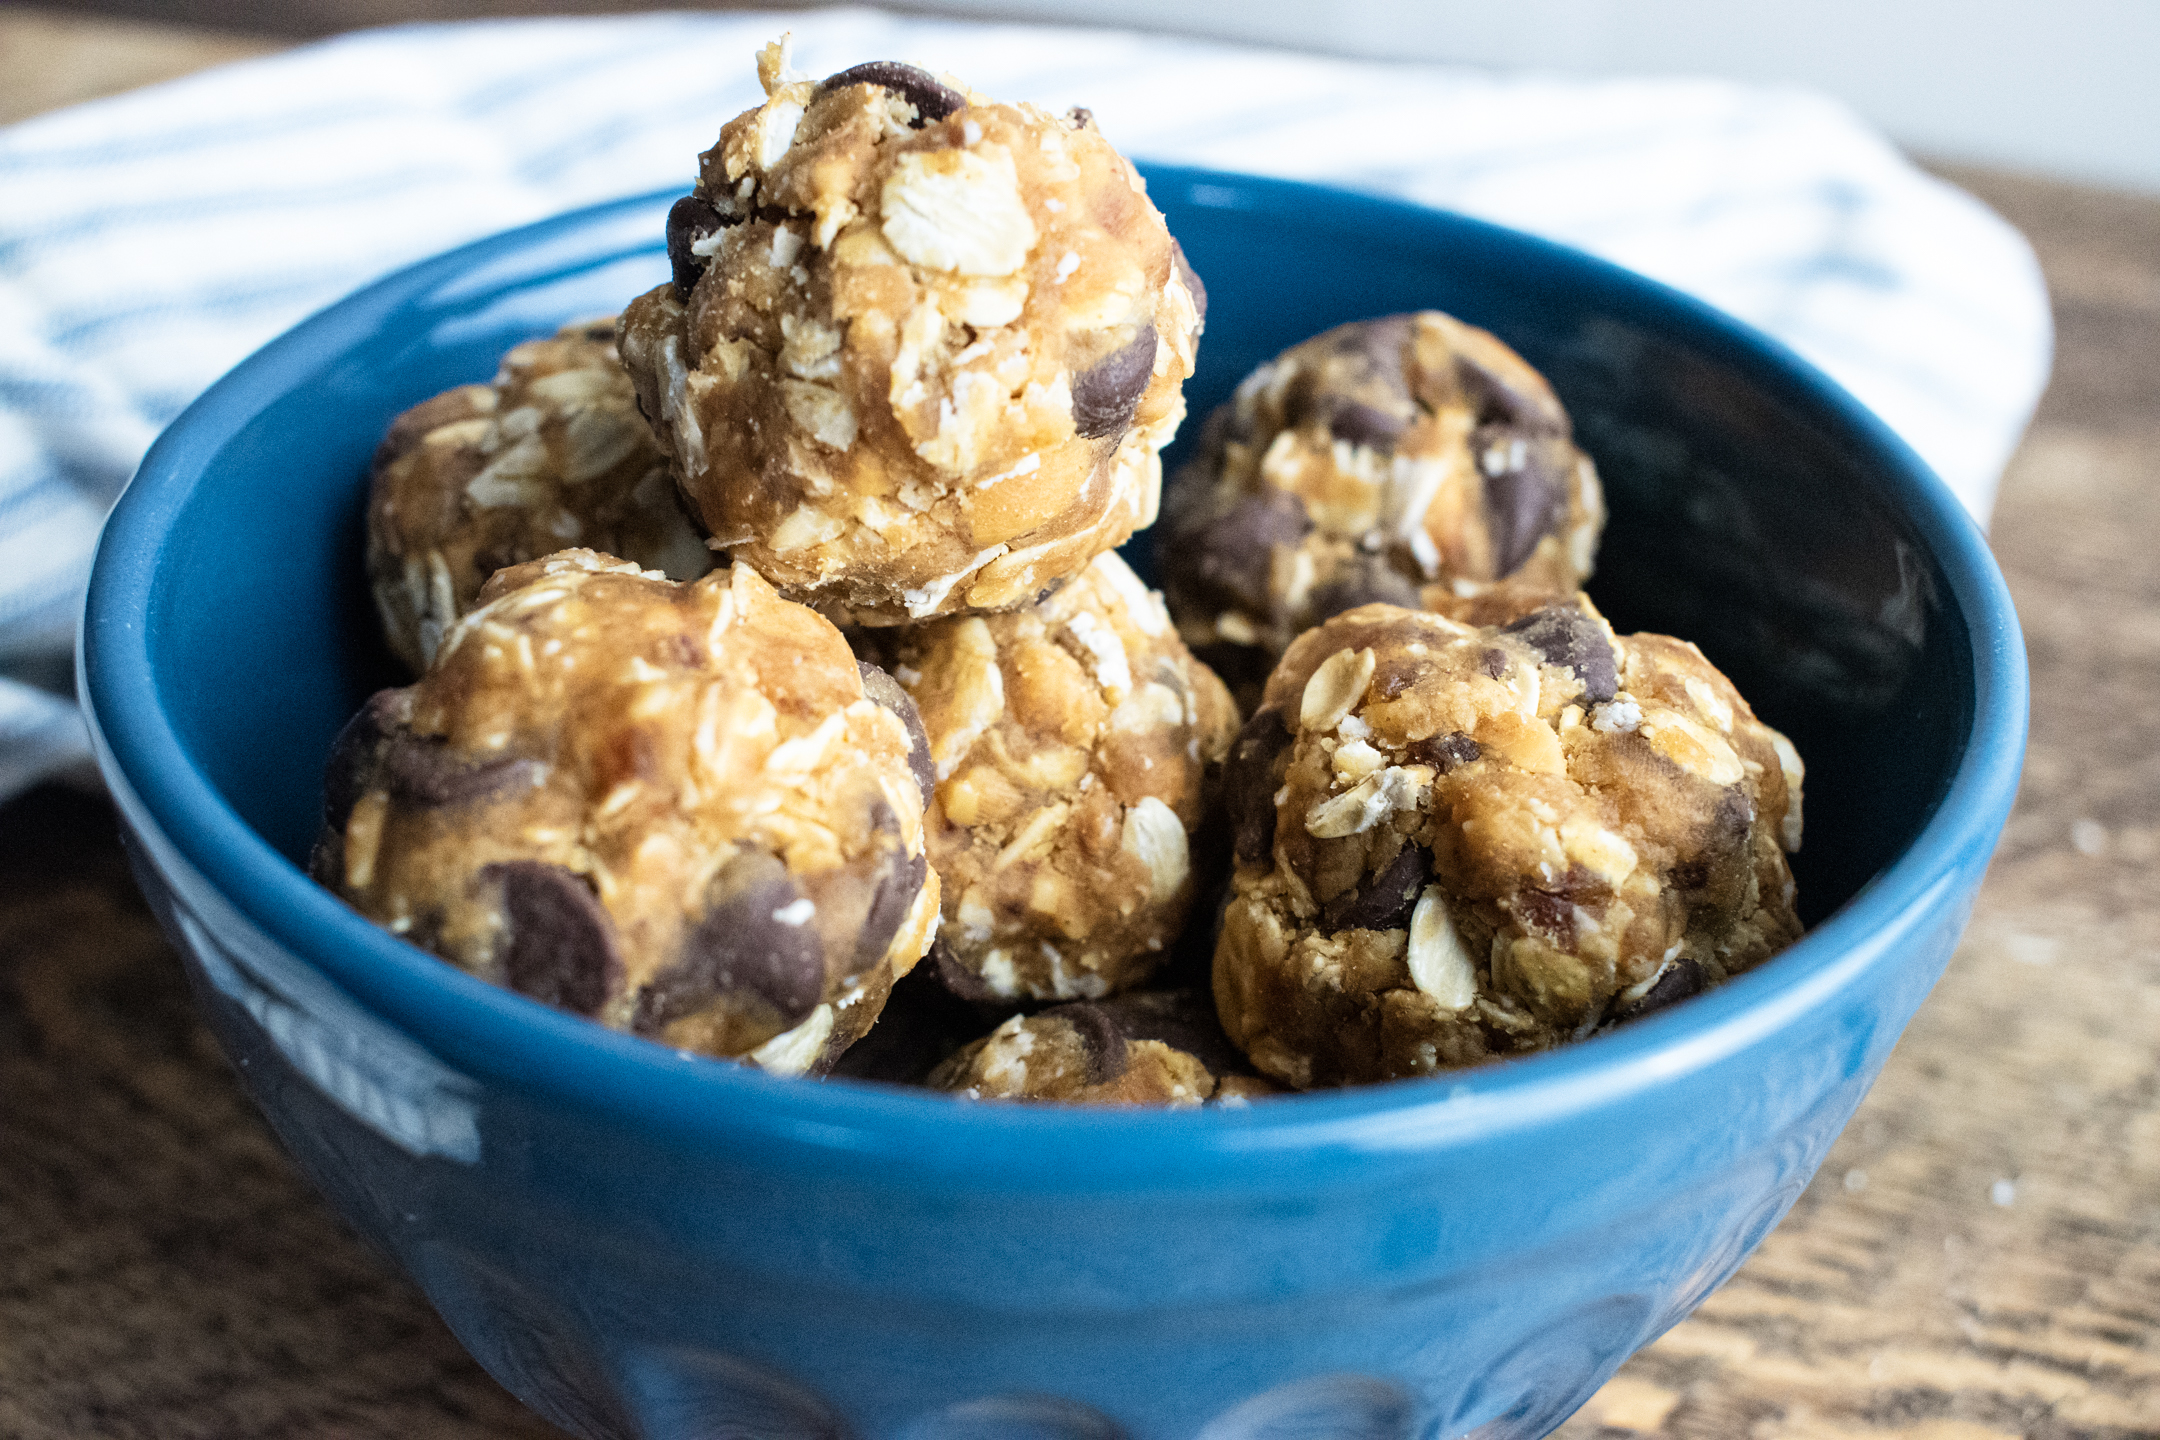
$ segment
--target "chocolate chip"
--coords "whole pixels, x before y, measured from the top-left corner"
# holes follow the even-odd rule
[[[960,962],[946,939],[941,936],[933,942],[929,958],[938,978],[949,992],[963,1000],[979,1006],[1003,1004],[1009,1007],[1012,1002],[993,990],[981,976]]]
[[[1301,498],[1270,485],[1256,494],[1239,494],[1224,508],[1206,511],[1180,526],[1172,538],[1170,561],[1189,554],[1189,575],[1203,596],[1238,609],[1265,615],[1271,607],[1268,584],[1272,547],[1298,545],[1314,526]]]
[[[1238,858],[1247,862],[1265,859],[1271,851],[1276,822],[1275,793],[1279,787],[1275,763],[1294,739],[1279,710],[1269,706],[1256,712],[1245,724],[1232,744],[1223,775],[1223,788]]]
[[[1490,678],[1497,680],[1503,678],[1508,672],[1509,662],[1506,652],[1500,649],[1490,647],[1481,652],[1480,663],[1482,671]]]
[[[1112,1082],[1124,1071],[1127,1061],[1127,1038],[1114,1017],[1103,1006],[1083,1001],[1057,1006],[1041,1013],[1046,1017],[1054,1016],[1062,1019],[1074,1029],[1086,1053],[1089,1085],[1103,1085]]]
[[[692,246],[734,221],[720,213],[708,200],[693,193],[677,200],[668,214],[666,228],[667,249],[672,268],[673,289],[677,299],[686,303],[708,261],[692,252]]]
[[[1331,932],[1350,929],[1384,930],[1406,928],[1418,897],[1430,876],[1430,855],[1421,845],[1405,844],[1390,863],[1356,888],[1331,899],[1322,906],[1322,921]]]
[[[878,845],[873,871],[871,899],[861,926],[849,973],[857,974],[882,960],[915,902],[928,872],[925,855],[909,855],[902,844],[900,825],[890,808],[882,799],[875,802],[871,828]]]
[[[966,97],[918,67],[895,61],[873,61],[852,66],[827,78],[819,89],[826,91],[862,84],[872,85],[900,94],[914,106],[919,115],[912,125],[917,129],[931,121],[940,120],[966,107]]]
[[[1562,437],[1523,437],[1506,430],[1487,427],[1474,433],[1471,443],[1481,470],[1496,578],[1511,574],[1529,559],[1544,536],[1564,531],[1568,518],[1569,480],[1575,463],[1572,445]],[[1489,467],[1484,457],[1497,451],[1503,463]]]
[[[1547,606],[1502,627],[1502,633],[1518,637],[1549,664],[1571,669],[1584,687],[1584,701],[1593,704],[1611,700],[1617,692],[1617,667],[1614,652],[1600,626],[1585,613],[1571,605]]]
[[[1615,1012],[1613,1019],[1615,1023],[1625,1023],[1663,1009],[1700,992],[1705,987],[1701,967],[1693,959],[1681,958],[1668,968],[1641,997]]]
[[[777,856],[754,850],[740,855],[724,866],[707,890],[705,915],[687,937],[679,954],[641,993],[633,1024],[638,1033],[651,1034],[723,997],[754,996],[769,1005],[789,1027],[801,1021],[817,1005],[826,983],[823,948],[815,923],[797,917],[807,898]]]
[[[1111,1017],[1127,1041],[1152,1040],[1193,1055],[1214,1074],[1250,1073],[1249,1065],[1221,1029],[1210,991],[1202,988],[1129,992],[1096,1004]]]
[[[928,805],[935,786],[935,775],[926,733],[915,701],[892,676],[876,664],[858,659],[858,669],[866,697],[899,717],[908,734],[910,743],[908,762],[924,803]]]
[[[1172,238],[1172,258],[1174,267],[1191,296],[1198,323],[1204,327],[1207,312],[1208,298],[1206,287],[1189,261],[1180,243]]]
[[[499,886],[507,939],[501,957],[507,982],[516,991],[573,1013],[592,1016],[623,986],[624,967],[613,923],[584,878],[560,866],[530,860],[493,863],[479,871],[480,882]]]
[[[1467,353],[1458,351],[1455,356],[1456,379],[1482,422],[1495,422],[1526,434],[1565,435],[1569,430],[1567,417],[1553,396],[1525,385]]]
[[[1429,736],[1408,746],[1407,754],[1414,762],[1431,765],[1443,775],[1481,758],[1481,747],[1471,736],[1462,732],[1454,732],[1443,736]]]
[[[1379,556],[1360,553],[1334,572],[1327,581],[1312,592],[1309,624],[1317,625],[1334,616],[1366,604],[1383,603],[1414,609],[1421,608],[1418,587]]]
[[[1571,948],[1576,942],[1575,905],[1567,896],[1536,889],[1526,889],[1517,893],[1509,907],[1521,924],[1563,948]]]
[[[1091,126],[1094,118],[1092,110],[1086,107],[1074,106],[1069,109],[1066,117],[1071,123],[1075,129],[1084,129]]]
[[[1395,413],[1353,400],[1337,401],[1329,420],[1329,430],[1333,437],[1357,445],[1390,450],[1414,417]]]
[[[384,743],[402,730],[410,713],[411,695],[409,688],[393,688],[377,691],[335,736],[325,768],[323,811],[324,829],[341,837],[349,821],[352,809],[369,787],[369,772],[377,765]]]
[[[1152,376],[1158,341],[1152,322],[1130,340],[1073,377],[1071,385],[1071,401],[1076,433],[1083,438],[1106,438],[1124,433]]]
[[[1397,314],[1342,326],[1335,332],[1331,348],[1338,354],[1357,356],[1363,359],[1374,377],[1399,393],[1408,394],[1404,353],[1411,340],[1415,322],[1411,314]]]
[[[494,798],[508,790],[536,785],[545,774],[545,766],[535,760],[511,756],[471,763],[456,755],[445,739],[399,734],[390,740],[382,756],[381,777],[393,800],[417,806],[434,807],[475,803]]]

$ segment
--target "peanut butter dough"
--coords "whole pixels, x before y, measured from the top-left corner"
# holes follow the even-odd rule
[[[695,579],[715,562],[684,508],[616,352],[614,321],[570,325],[553,337],[523,343],[507,353],[492,384],[460,386],[399,415],[374,457],[366,566],[391,648],[415,674],[424,670],[443,634],[472,604],[483,583],[497,570],[576,545],[612,554],[679,579]]]
[[[1048,600],[1018,611],[860,634],[920,707],[936,787],[928,818],[930,863],[943,880],[945,920],[938,947],[941,973],[965,997],[986,1002],[1064,1000],[1105,995],[1138,984],[1158,965],[1184,925],[1198,888],[1195,836],[1205,814],[1203,785],[1237,728],[1234,707],[1220,682],[1184,649],[1161,603],[1115,554],[1104,554]]]
[[[937,924],[939,888],[924,853],[921,732],[911,704],[887,676],[858,663],[835,628],[739,565],[688,583],[576,549],[498,572],[443,638],[428,672],[413,686],[378,693],[338,738],[326,775],[325,827],[310,868],[363,915],[477,975],[620,1030],[784,1073],[822,1070],[873,1022],[893,983],[923,955]]]
[[[1785,853],[1800,846],[1802,763],[1785,737],[1757,720],[1736,690],[1691,644],[1659,635],[1616,636],[1583,597],[1487,627],[1379,603],[1338,615],[1292,643],[1232,750],[1224,782],[1236,852],[1233,889],[1215,954],[1215,991],[1223,1027],[1262,1072],[1298,1089],[1408,1077],[1550,1047],[1672,1003],[1755,964],[1800,935]]]
[[[1605,512],[1593,465],[1572,443],[1570,421],[1544,379],[1496,337],[1437,311],[1346,324],[1291,348],[1247,377],[1232,400],[1210,418],[1199,453],[1171,482],[1162,557],[1166,592],[1184,638],[1249,702],[1292,638],[1332,615],[1365,602],[1417,606],[1422,586],[1467,595],[1504,576],[1564,592],[1576,588],[1591,570]]]
[[[1155,518],[1160,488],[1159,454],[1183,416],[1182,381],[1192,373],[1204,295],[1134,169],[1079,110],[1059,118],[1026,104],[1003,104],[905,65],[873,62],[815,82],[790,70],[784,42],[760,56],[766,102],[728,122],[668,224],[674,280],[635,300],[625,315],[624,353],[644,405],[714,543],[794,597],[854,624],[886,624],[1025,605]]]

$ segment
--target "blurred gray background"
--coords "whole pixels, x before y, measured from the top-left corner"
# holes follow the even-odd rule
[[[1698,74],[1761,83],[1795,82],[1838,96],[1914,153],[1939,161],[1976,164],[2160,195],[2160,0],[1815,0],[1807,5],[1685,0],[1239,0],[939,0],[888,7],[929,13],[1111,24],[1370,57],[1444,61],[1581,74]],[[142,26],[190,25],[218,32],[188,41],[220,58],[360,26],[424,19],[658,9],[626,0],[76,0],[35,6],[0,5],[0,122],[83,97],[87,79],[27,64],[35,32],[95,26],[107,55],[97,83],[109,84],[132,43],[141,47],[146,82],[174,53]],[[679,8],[800,8],[714,4]]]

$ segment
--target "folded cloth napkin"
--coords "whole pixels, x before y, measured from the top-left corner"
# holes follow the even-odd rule
[[[927,20],[848,9],[420,25],[358,33],[44,116],[0,131],[0,799],[84,759],[86,738],[62,677],[99,520],[159,430],[224,370],[305,315],[387,271],[472,238],[595,201],[688,181],[723,121],[757,100],[754,49],[792,30],[797,68],[820,75],[869,58],[909,60],[1003,98],[1091,108],[1105,134],[1135,157],[1331,182],[1451,208],[1577,245],[1690,292],[1770,332],[1837,378],[1905,437],[1984,520],[1997,477],[2045,382],[2052,340],[2046,296],[2031,252],[2018,234],[1969,197],[1920,172],[1835,102],[1801,91],[1692,80],[1586,80],[1338,59],[1116,31]]]

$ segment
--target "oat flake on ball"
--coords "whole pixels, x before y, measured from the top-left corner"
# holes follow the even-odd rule
[[[1785,853],[1800,845],[1802,766],[1788,740],[1756,719],[1735,688],[1689,643],[1651,634],[1617,637],[1580,595],[1486,626],[1383,604],[1356,608],[1299,637],[1268,681],[1263,703],[1232,746],[1224,781],[1237,865],[1215,957],[1215,990],[1223,1027],[1262,1072],[1298,1088],[1394,1079],[1547,1048],[1668,1005],[1751,966],[1800,936]]]
[[[338,737],[326,774],[325,823],[310,870],[363,915],[477,975],[620,1030],[784,1073],[822,1070],[873,1022],[895,981],[918,961],[936,928],[939,887],[924,854],[919,722],[890,679],[858,663],[830,622],[783,598],[744,565],[683,584],[589,551],[570,551],[499,572],[443,640],[429,671],[413,686],[378,693]]]
[[[668,224],[674,279],[631,304],[623,348],[647,414],[678,463],[680,483],[719,547],[833,618],[880,625],[1028,603],[1155,518],[1162,449],[1183,417],[1182,381],[1192,372],[1204,296],[1134,169],[1079,110],[1057,117],[1026,104],[1003,104],[898,62],[864,64],[817,82],[790,71],[785,40],[760,55],[766,102],[728,122]]]

